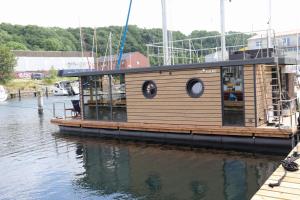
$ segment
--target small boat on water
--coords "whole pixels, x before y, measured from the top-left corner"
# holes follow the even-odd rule
[[[5,89],[1,84],[0,87],[0,102],[3,102],[7,100],[8,95]]]
[[[62,81],[55,83],[53,89],[53,94],[56,96],[65,96],[78,95],[79,93],[79,85],[78,81]]]

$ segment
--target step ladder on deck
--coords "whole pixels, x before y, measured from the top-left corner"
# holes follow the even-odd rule
[[[264,107],[266,118],[268,123],[275,124],[276,127],[280,128],[280,127],[282,120],[282,98],[283,100],[281,84],[280,68],[277,62],[276,64],[268,65],[260,65],[260,74],[263,86],[262,88],[264,103]]]

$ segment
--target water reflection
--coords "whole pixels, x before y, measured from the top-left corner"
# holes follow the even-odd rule
[[[272,172],[276,167],[283,156],[267,156],[233,152],[198,149],[197,150],[183,149],[161,145],[149,145],[142,143],[138,143],[90,138],[66,136],[56,133],[57,127],[48,123],[52,115],[51,110],[53,101],[63,101],[71,107],[70,97],[54,98],[45,99],[45,109],[43,115],[38,115],[36,108],[36,99],[13,100],[0,105],[0,172],[1,176],[0,183],[0,199],[18,199],[22,200],[39,199],[139,199],[147,200],[166,199],[178,199],[182,200],[189,199],[249,199]]]
[[[85,139],[83,142],[81,138],[76,150],[77,157],[83,160],[83,167],[85,171],[83,175],[75,181],[78,186],[98,192],[101,195],[110,195],[115,193],[130,194],[131,198],[154,199],[249,199],[257,190],[278,165],[278,157],[266,156],[256,156],[249,154],[230,152],[226,152],[206,150],[181,150],[156,146],[143,145],[120,142]],[[74,139],[67,137],[67,141]]]

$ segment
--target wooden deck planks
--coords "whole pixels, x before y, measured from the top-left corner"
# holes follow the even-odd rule
[[[127,130],[135,130],[146,131],[170,133],[197,134],[225,135],[240,136],[246,136],[269,137],[288,138],[293,131],[289,129],[265,128],[245,127],[232,127],[212,126],[182,125],[178,124],[142,123],[117,122],[99,121],[81,120],[77,120],[67,119],[68,120],[60,119],[52,119],[51,122],[58,125],[67,126],[77,127],[96,128],[101,128]]]
[[[286,177],[284,177],[283,181],[282,181],[280,186],[272,188],[267,185],[270,183],[276,183],[280,177],[284,174],[284,170],[282,166],[280,165],[268,179],[252,198],[252,200],[263,200],[261,199],[272,200],[274,199],[279,200],[283,199],[288,200],[296,200],[300,199],[300,171],[292,172],[287,172]],[[300,150],[300,144],[299,144],[290,152],[290,156],[296,149]],[[300,165],[300,159],[299,159],[295,161]]]

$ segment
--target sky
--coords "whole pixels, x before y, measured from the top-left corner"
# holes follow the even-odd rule
[[[69,27],[77,27],[80,25],[83,27],[100,27],[112,25],[117,25],[124,26],[129,4],[129,0],[2,0],[0,10],[0,23],[8,23],[24,25],[28,24],[49,27],[53,26],[66,28]],[[220,31],[220,21],[219,8],[220,0],[166,0],[167,4],[168,29],[174,31],[180,31],[188,35],[194,30]],[[235,31],[248,32],[254,30],[265,30],[268,26],[267,24],[269,16],[269,0],[230,0],[225,0],[226,31]],[[272,14],[272,27],[276,32],[300,29],[300,0],[271,0]],[[142,28],[161,28],[162,24],[161,13],[161,0],[133,0],[132,11],[130,17],[129,24],[138,26]]]

